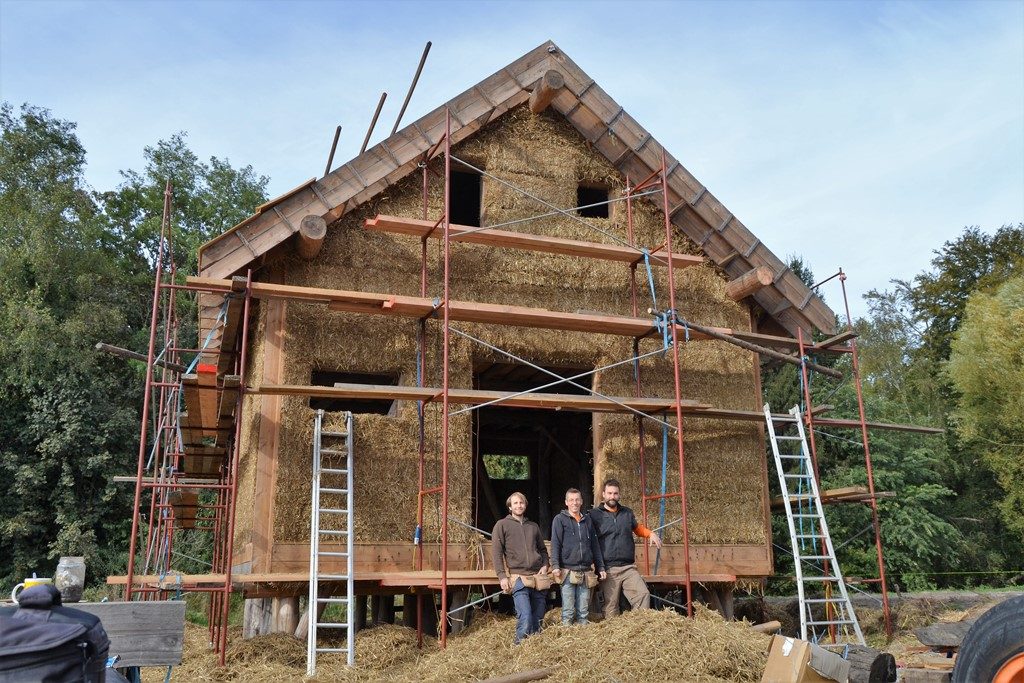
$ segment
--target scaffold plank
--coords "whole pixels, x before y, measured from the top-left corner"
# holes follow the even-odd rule
[[[640,249],[617,245],[567,239],[549,236],[452,224],[449,228],[450,241],[463,242],[493,246],[629,263],[634,263],[643,259],[643,254]],[[364,227],[369,230],[419,237],[443,238],[443,229],[431,221],[382,215],[365,221]],[[705,261],[702,257],[685,254],[673,254],[673,265],[676,269],[700,265]],[[659,266],[668,265],[663,256],[651,260],[652,265]]]
[[[449,402],[464,405],[478,405],[492,401],[499,401],[502,407],[532,408],[592,412],[631,412],[624,406],[647,413],[655,413],[675,409],[675,399],[623,397],[613,397],[618,403],[596,396],[587,396],[574,394],[542,393],[517,394],[513,392],[461,389],[450,389],[448,394]],[[406,386],[350,384],[339,384],[334,386],[282,385],[263,384],[255,389],[254,393],[272,396],[306,396],[353,399],[371,399],[428,401],[441,398],[441,388]],[[694,401],[683,400],[684,412],[700,413],[711,406]]]
[[[234,420],[241,379],[239,375],[229,375],[224,377],[220,395],[220,404],[216,438],[216,445],[225,446],[231,433],[231,428],[234,424]]]

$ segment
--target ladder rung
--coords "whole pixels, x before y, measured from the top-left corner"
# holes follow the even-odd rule
[[[801,581],[810,582],[810,581],[819,582],[838,582],[839,578],[835,576],[813,576],[815,577],[802,576]]]
[[[813,626],[831,626],[848,625],[852,625],[856,623],[856,621],[850,620],[837,620],[835,621],[810,621],[806,622],[806,625]]]
[[[816,514],[794,513],[792,516],[796,518],[812,518],[817,519],[820,515]]]
[[[349,433],[345,432],[321,431],[321,436],[338,437],[347,437]]]
[[[790,479],[809,479],[814,475],[808,474],[784,474],[783,477]]]
[[[347,451],[340,450],[327,448],[321,448],[320,451],[321,454],[330,454],[335,455],[339,454],[343,455],[347,455]]]
[[[318,533],[322,535],[327,535],[338,536],[347,535],[350,533],[345,530],[325,530],[321,529]]]
[[[831,598],[809,599],[804,600],[805,603],[845,603],[846,599],[839,597],[837,598]]]
[[[334,574],[319,574],[315,577],[317,581],[332,580],[330,581],[341,580],[346,580],[350,577],[348,575]]]
[[[797,436],[776,435],[776,440],[797,441],[802,441],[801,437]]]
[[[778,457],[781,459],[794,459],[805,460],[806,456],[799,454],[800,455],[792,454],[780,454]]]
[[[316,652],[335,653],[348,652],[347,648],[320,648],[316,648]]]
[[[331,468],[321,468],[320,471],[323,474],[347,474],[348,470],[347,469]]]
[[[321,493],[336,494],[345,494],[349,491],[347,489],[329,488],[322,487],[318,489]]]
[[[318,556],[337,557],[348,557],[348,552],[328,551],[318,551],[317,554]]]
[[[328,603],[332,604],[347,603],[350,601],[347,597],[345,598],[317,598],[317,603]]]
[[[319,508],[319,513],[340,514],[345,514],[349,511],[347,509],[329,508]]]
[[[795,536],[796,538],[813,539],[820,539],[824,537],[816,534],[796,534]]]
[[[834,560],[833,556],[819,555],[800,555],[799,558],[801,560]]]
[[[319,628],[327,628],[344,629],[348,628],[348,623],[322,622],[317,622],[316,627]]]

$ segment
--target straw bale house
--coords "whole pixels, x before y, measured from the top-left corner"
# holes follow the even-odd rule
[[[512,231],[616,245],[628,238],[627,210],[621,199],[628,178],[634,186],[660,167],[663,147],[553,43],[547,42],[334,171],[260,207],[254,216],[200,249],[200,277],[222,279],[252,272],[256,282],[418,297],[421,293],[422,240],[365,227],[377,215],[436,221],[443,211],[443,157],[430,160],[425,205],[422,160],[444,134],[446,108],[451,111],[452,155],[465,162],[452,167],[452,223],[475,226],[504,225],[551,211],[520,189],[558,208],[599,205],[505,227]],[[233,565],[236,571],[275,575],[307,571],[313,410],[325,407],[333,425],[345,409],[355,412],[357,578],[414,569],[420,426],[416,402],[251,394],[244,407]],[[450,518],[489,530],[513,489],[528,493],[530,515],[548,529],[568,487],[580,488],[592,504],[605,477],[621,479],[624,503],[640,510],[640,464],[646,469],[648,494],[661,490],[663,435],[658,423],[645,421],[643,458],[634,414],[495,407],[452,415],[450,439]],[[791,334],[832,329],[835,315],[794,274],[675,159],[666,153],[674,251],[699,257],[697,265],[675,269],[677,308],[688,320],[741,333]],[[343,311],[319,301],[261,299],[251,313],[247,386],[356,384],[416,386],[418,367],[428,388],[441,386],[441,324],[435,316],[425,322],[424,363],[418,363],[418,318]],[[754,580],[773,572],[763,428],[755,421],[687,417],[684,425],[692,573]],[[451,243],[451,299],[507,304],[581,315],[633,316],[629,263],[460,242]],[[449,361],[451,387],[515,392],[552,381],[542,370],[514,361],[509,354],[561,375],[582,373],[631,357],[631,336],[455,321]],[[759,358],[725,342],[706,340],[681,344],[682,397],[728,411],[760,411]],[[654,250],[666,240],[660,194],[633,201],[634,243]],[[488,568],[489,560],[479,534],[452,523],[451,569]],[[639,369],[644,397],[674,397],[671,354],[644,358]],[[438,485],[441,423],[439,403],[429,402],[423,412],[426,487]],[[639,317],[668,306],[666,267],[651,267],[657,302],[653,302],[642,257],[635,271]],[[579,380],[604,395],[636,396],[633,367],[626,363]],[[426,567],[438,568],[439,495],[425,497],[423,527]],[[679,524],[668,527],[658,572],[678,576],[683,572]],[[442,241],[430,238],[425,251],[427,297],[441,296]],[[669,435],[666,492],[679,489],[675,440]],[[737,279],[760,266],[771,277],[737,291]],[[638,343],[641,354],[657,349],[661,339],[647,336]],[[679,517],[678,497],[667,501],[666,522]],[[647,523],[656,527],[660,506],[651,500]],[[203,308],[203,328],[209,330],[216,307]],[[584,393],[564,384],[549,391]]]

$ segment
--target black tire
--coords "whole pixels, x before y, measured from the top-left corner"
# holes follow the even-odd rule
[[[1015,656],[1024,656],[1024,595],[1007,600],[992,608],[981,616],[969,630],[960,647],[952,677],[953,683],[975,683],[979,681],[992,681],[1001,667]]]

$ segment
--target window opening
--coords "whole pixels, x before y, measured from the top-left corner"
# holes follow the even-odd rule
[[[580,184],[577,189],[577,206],[582,208],[577,209],[578,215],[582,217],[597,218],[609,218],[609,190],[607,187],[591,186]],[[599,204],[596,206],[589,206],[594,204]]]
[[[364,399],[317,397],[309,397],[309,407],[314,410],[322,409],[328,412],[343,412],[362,413],[386,415],[394,415],[395,400],[389,399]],[[333,386],[337,383],[379,385],[398,386],[398,374],[383,374],[323,371],[313,370],[311,374],[310,384],[314,386]]]
[[[450,223],[476,227],[481,226],[482,178],[480,174],[470,172],[452,171],[450,187]]]

